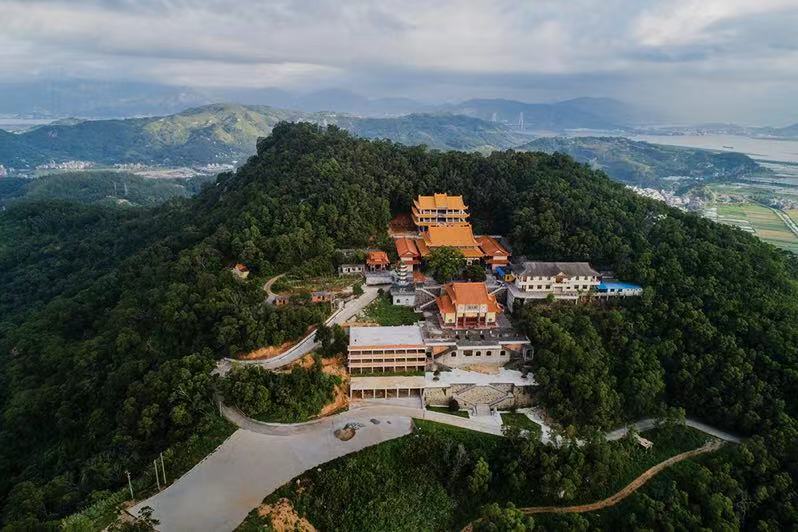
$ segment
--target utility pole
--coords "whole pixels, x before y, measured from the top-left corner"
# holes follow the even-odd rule
[[[126,471],[127,478],[131,497],[132,500],[135,500],[132,484],[131,479],[130,472]]]
[[[167,484],[165,470],[163,457],[163,453],[161,451],[160,455],[161,467],[163,481],[165,488]]]
[[[159,474],[157,464],[157,460],[158,459],[154,460],[154,465],[156,477],[156,481],[158,490],[159,492],[161,489],[160,485]]]

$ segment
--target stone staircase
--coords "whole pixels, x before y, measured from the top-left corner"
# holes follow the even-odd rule
[[[434,304],[438,296],[432,291],[426,288],[422,287],[416,287],[416,310],[423,310],[428,307]]]
[[[512,392],[501,390],[492,385],[482,385],[472,384],[463,387],[452,394],[452,397],[458,401],[458,403],[467,407],[476,407],[481,404],[485,405],[491,408],[509,399],[513,399]],[[467,393],[473,390],[478,390],[480,397],[468,397]]]
[[[476,405],[474,409],[476,416],[491,416],[491,407],[487,404],[481,403]]]

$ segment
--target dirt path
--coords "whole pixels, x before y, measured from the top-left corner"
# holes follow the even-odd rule
[[[546,513],[581,513],[599,510],[616,505],[639,489],[660,472],[677,463],[699,455],[715,451],[723,445],[723,441],[713,440],[698,448],[678,454],[648,469],[621,490],[607,498],[593,503],[571,506],[547,506],[520,508],[523,513],[527,515]],[[464,527],[463,532],[472,531],[475,521]]]

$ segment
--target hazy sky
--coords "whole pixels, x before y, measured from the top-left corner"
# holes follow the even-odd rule
[[[798,0],[552,0],[484,1],[452,0],[414,1],[307,0],[293,1],[221,0],[0,0],[0,81],[20,81],[61,76],[108,80],[136,80],[199,88],[276,87],[299,92],[333,87],[349,89],[370,96],[406,96],[427,101],[446,101],[477,97],[506,97],[529,101],[548,101],[578,96],[607,96],[666,108],[674,121],[718,120],[779,125],[798,121]]]

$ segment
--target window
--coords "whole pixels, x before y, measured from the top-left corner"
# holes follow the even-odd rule
[[[481,351],[476,351],[476,356],[481,356]]]
[[[492,356],[492,352],[490,351],[486,351],[486,356]]]
[[[471,350],[466,350],[465,352],[464,350],[464,355],[467,356],[471,356],[473,355],[473,351]]]
[[[500,352],[500,356],[506,356],[506,352],[505,350],[501,350]]]

